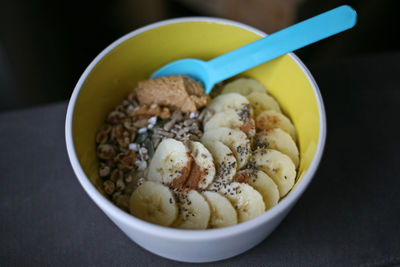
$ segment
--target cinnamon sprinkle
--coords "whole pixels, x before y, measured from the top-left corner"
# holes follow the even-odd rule
[[[193,159],[190,155],[190,159],[188,162],[187,166],[181,169],[181,176],[178,177],[174,179],[170,182],[170,186],[175,189],[180,190],[184,189],[186,183],[190,174]]]
[[[240,130],[244,132],[247,136],[252,137],[255,135],[255,122],[252,118],[249,122],[245,123],[240,126]]]
[[[249,182],[255,175],[254,171],[247,169],[248,170],[243,170],[239,172],[234,176],[234,180],[237,182],[242,183],[249,183]]]
[[[189,191],[193,189],[198,189],[200,183],[201,183],[202,179],[206,174],[207,170],[203,169],[198,165],[190,154],[191,153],[187,153],[190,159],[187,165],[181,171],[181,175],[170,182],[169,185],[171,188],[177,190],[179,193],[179,198],[182,198],[184,193]]]
[[[190,173],[185,185],[188,188],[193,189],[197,189],[201,181],[201,178],[205,176],[206,174],[206,170],[200,168],[200,166],[194,161],[196,160],[192,160],[191,169]]]

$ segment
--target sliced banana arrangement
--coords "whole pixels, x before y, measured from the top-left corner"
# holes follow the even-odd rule
[[[289,191],[293,186],[295,181],[296,175],[296,170],[294,164],[289,157],[282,153],[276,150],[270,149],[260,148],[255,151],[252,158],[255,162],[256,168],[262,170],[272,178],[277,185],[280,193],[280,197],[284,197]]]
[[[251,92],[247,97],[251,105],[254,110],[254,116],[256,116],[262,112],[266,110],[273,110],[277,112],[281,113],[281,110],[279,105],[277,101],[271,96],[266,93],[262,92]]]
[[[237,219],[237,213],[234,208],[232,204],[229,200],[219,193],[210,191],[206,191],[202,193],[205,198],[208,202],[210,206],[211,214],[209,225],[209,228],[219,228],[234,225],[238,223]]]
[[[231,182],[236,173],[237,161],[231,149],[227,146],[221,142],[217,140],[207,139],[203,139],[202,142],[207,148],[209,150],[213,157],[216,169],[216,175],[215,182],[211,184],[210,186],[214,186],[216,182],[221,181],[225,183]]]
[[[245,106],[249,104],[249,99],[244,96],[238,93],[232,92],[234,93],[230,93],[222,94],[218,96],[211,100],[207,107],[215,112],[220,112],[233,109],[234,110],[239,110],[243,108]]]
[[[247,183],[255,189],[262,195],[266,209],[267,210],[271,208],[277,204],[280,198],[280,196],[277,184],[264,172],[259,170],[252,170],[247,169],[239,172],[238,173],[235,180]]]
[[[160,143],[151,160],[149,168],[148,176],[148,180],[158,182],[165,184],[169,183],[181,175],[180,172],[190,164],[191,158],[189,157],[189,153],[187,149],[183,143],[174,139],[167,139]]]
[[[293,162],[297,168],[299,164],[299,152],[296,144],[289,134],[279,128],[271,129],[259,132],[255,137],[253,141],[253,146],[257,148],[258,147],[266,147],[277,150],[290,157]]]
[[[250,141],[246,134],[241,130],[223,127],[219,128],[215,128],[205,131],[201,139],[201,142],[217,141],[221,142],[230,148],[236,159],[238,163],[238,168],[240,169],[246,165],[251,154]]]
[[[221,187],[221,193],[227,197],[232,203],[237,213],[238,217],[238,222],[244,222],[251,219],[257,217],[265,212],[265,205],[262,197],[260,193],[251,186],[245,183],[232,182],[225,187]]]
[[[180,210],[179,215],[173,226],[178,228],[187,229],[205,229],[208,227],[211,213],[210,212],[210,207],[207,201],[200,193],[195,190],[188,191],[190,192],[185,192],[183,196],[180,196],[181,200]]]
[[[286,116],[281,113],[277,112],[273,110],[267,110],[262,112],[257,116],[255,120],[257,128],[260,130],[268,130],[276,128],[278,128],[288,133],[293,139],[294,140],[296,140],[296,131],[294,126],[291,122]]]
[[[174,197],[172,191],[168,187],[156,182],[148,181],[144,181],[132,194],[130,200],[130,209],[131,213],[137,217],[146,221],[165,226],[169,226],[176,220],[178,213],[178,208]]]
[[[130,196],[129,211],[136,217],[155,224],[182,229],[202,229],[228,227],[256,218],[279,203],[281,199],[287,195],[294,186],[300,161],[296,130],[289,118],[283,114],[279,104],[261,83],[251,78],[239,78],[223,86],[221,94],[210,100],[206,107],[209,111],[208,116],[195,130],[201,133],[197,139],[181,139],[179,133],[192,131],[192,121],[170,130],[172,134],[165,133],[149,161],[149,166],[144,173],[145,177]],[[191,121],[202,117],[201,113],[191,115]],[[166,120],[164,130],[169,124]],[[182,127],[190,125],[189,130]]]
[[[215,113],[206,123],[204,127],[204,129],[206,132],[211,129],[217,128],[221,128],[226,127],[224,128],[240,129],[246,122],[240,117],[239,112],[233,109],[229,109],[227,110]]]

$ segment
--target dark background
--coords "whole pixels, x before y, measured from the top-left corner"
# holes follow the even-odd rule
[[[175,266],[179,264],[153,255],[131,242],[95,205],[73,177],[64,142],[66,102],[81,74],[98,53],[119,37],[141,26],[167,18],[198,15],[228,18],[246,23],[269,33],[333,8],[345,2],[330,0],[147,0],[138,1],[118,0],[100,0],[93,2],[34,0],[0,0],[0,266]],[[311,184],[295,207],[270,237],[259,245],[240,256],[209,266],[400,266],[400,200],[398,190],[400,186],[399,122],[400,77],[399,13],[400,0],[359,0],[346,2],[357,10],[359,20],[355,28],[302,49],[296,52],[311,70],[320,87],[328,119],[328,136],[321,164]],[[39,108],[13,112],[3,112],[30,106],[42,105],[56,101],[64,102]]]
[[[343,58],[354,57],[399,50],[398,29],[400,24],[396,15],[399,11],[400,1],[392,0],[356,0],[352,1],[320,0],[161,0],[136,1],[118,0],[114,1],[100,0],[91,2],[87,1],[58,1],[2,0],[0,6],[0,111],[42,104],[57,101],[67,100],[81,74],[98,53],[116,39],[129,32],[150,23],[169,18],[188,16],[208,16],[223,17],[240,21],[270,33],[287,26],[343,4],[349,4],[358,11],[358,24],[351,30],[295,52],[308,65],[322,64]]]

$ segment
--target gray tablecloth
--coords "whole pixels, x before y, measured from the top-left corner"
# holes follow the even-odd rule
[[[326,104],[328,123],[328,135],[325,153],[320,167],[312,184],[292,211],[272,235],[259,245],[242,255],[209,265],[288,266],[375,266],[400,265],[400,148],[399,143],[400,63],[400,52],[391,54],[352,59],[311,67],[312,71],[320,87]],[[80,186],[74,175],[67,156],[64,138],[65,102],[52,105],[0,114],[0,266],[32,265],[37,266],[105,266],[183,265],[151,254],[128,239],[95,205]]]

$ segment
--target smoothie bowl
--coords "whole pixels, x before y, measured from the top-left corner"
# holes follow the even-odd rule
[[[199,105],[199,110],[194,110],[186,105],[182,112],[162,106],[150,117],[144,117],[151,125],[138,126],[124,144],[116,148],[98,133],[105,127],[112,128],[118,116],[110,121],[110,116],[125,99],[126,108],[122,115],[132,113],[133,119],[143,107],[155,108],[154,103],[143,104],[146,93],[151,91],[142,84],[155,70],[172,61],[182,58],[194,58],[208,60],[233,50],[265,36],[262,32],[248,26],[228,20],[209,18],[185,18],[165,21],[153,24],[130,33],[116,41],[99,54],[85,71],[76,85],[68,107],[66,122],[66,140],[69,157],[75,173],[82,186],[92,199],[125,234],[140,246],[158,255],[171,259],[190,262],[210,262],[235,256],[257,245],[274,230],[290,210],[310,183],[320,161],[326,137],[326,122],[323,104],[317,85],[308,70],[294,54],[285,55],[247,71],[218,88],[220,94]],[[143,161],[126,167],[121,171],[108,161],[109,154],[99,155],[99,150],[116,149],[111,156],[130,155],[137,159],[144,141],[137,138],[145,131],[155,132],[157,118],[165,124],[180,117],[183,125],[193,125],[206,109],[211,109],[210,120],[199,122],[195,139],[181,140],[178,134],[156,139],[153,153]],[[178,155],[193,167],[184,177],[183,170],[174,169],[176,165],[166,167],[159,163],[167,158],[176,163]],[[228,185],[218,178],[223,162],[232,165],[235,173],[221,177],[230,179]],[[161,197],[170,196],[151,213],[145,210],[153,202],[152,194]],[[290,141],[291,151],[287,157],[285,149],[273,138],[279,135]],[[271,129],[269,121],[275,122],[274,115],[284,117],[286,124],[276,124],[277,130]],[[237,146],[230,143],[230,136],[235,136],[237,140],[249,140]],[[124,179],[111,177],[111,169],[115,173],[126,171]],[[134,176],[137,172],[145,171],[139,181],[131,182],[139,177],[125,176],[128,171]],[[174,83],[189,84],[185,77],[173,77]],[[236,89],[244,84],[257,84],[250,90]],[[241,124],[244,117],[253,125],[254,130]],[[233,151],[219,162],[221,151]],[[255,92],[254,87],[265,88],[265,92]],[[243,109],[234,112],[236,105],[243,105]],[[130,191],[126,189],[129,183],[134,184]],[[190,181],[191,177],[197,181],[195,186]],[[269,162],[277,159],[277,163],[271,166]],[[249,174],[250,166],[257,171]],[[275,107],[276,111],[269,111],[271,105]],[[203,173],[200,184],[198,173]],[[156,173],[163,168],[166,173]],[[139,87],[140,91],[131,92]],[[177,183],[183,179],[186,183]]]

